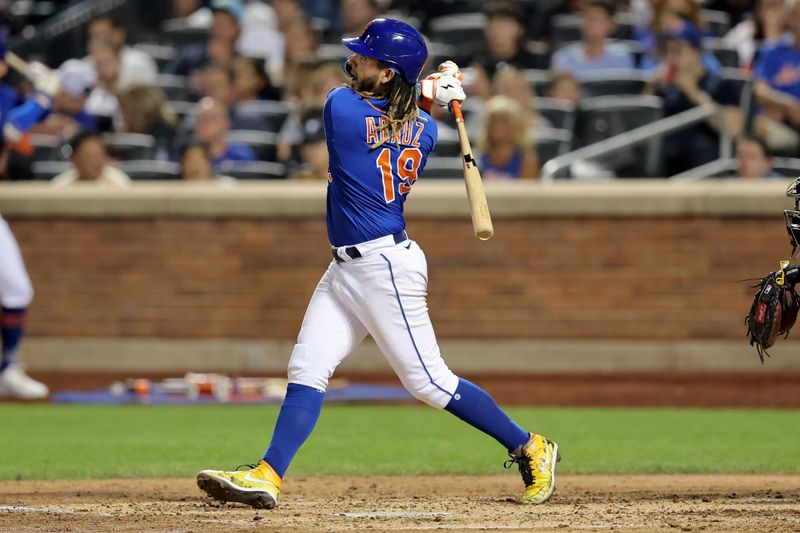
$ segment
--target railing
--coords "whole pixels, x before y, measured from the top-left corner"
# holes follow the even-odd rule
[[[604,140],[567,153],[550,160],[543,166],[540,178],[541,182],[547,184],[552,183],[558,173],[577,161],[595,158],[600,156],[606,155],[644,143],[652,139],[703,121],[713,116],[717,116],[719,120],[720,155],[723,160],[731,157],[731,137],[725,125],[724,115],[721,109],[712,104],[704,104],[677,114],[614,136]]]

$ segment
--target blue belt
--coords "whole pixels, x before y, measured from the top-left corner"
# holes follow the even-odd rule
[[[362,257],[362,255],[356,246],[345,247],[344,252],[345,254],[352,259],[357,259]],[[409,239],[405,230],[392,234],[395,244],[399,244]],[[332,254],[334,259],[337,263],[341,263],[345,261],[337,253],[337,249],[332,249]]]

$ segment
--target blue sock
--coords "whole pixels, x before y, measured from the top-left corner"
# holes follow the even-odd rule
[[[445,408],[460,419],[494,438],[510,451],[527,442],[529,438],[529,434],[510,419],[487,392],[465,379],[459,377],[459,384],[453,397]]]
[[[282,479],[290,463],[301,446],[312,432],[319,417],[323,401],[324,393],[314,388],[294,383],[290,383],[278,417],[270,444],[263,457]]]
[[[0,371],[4,370],[11,365],[16,362],[19,344],[23,335],[26,313],[26,308],[16,309],[2,307],[0,310],[0,343],[2,347],[2,358],[0,361]]]

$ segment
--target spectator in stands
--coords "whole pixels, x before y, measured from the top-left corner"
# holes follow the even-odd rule
[[[607,0],[591,0],[584,9],[581,21],[582,42],[564,46],[553,54],[551,65],[552,71],[568,71],[579,80],[586,73],[612,69],[630,69],[634,68],[633,56],[627,47],[621,44],[608,42],[609,36],[614,32],[615,26],[614,18],[615,10],[614,4]]]
[[[97,38],[91,42],[89,46],[92,62],[97,74],[97,82],[86,102],[86,110],[104,124],[100,124],[100,130],[107,131],[113,129],[112,123],[120,121],[117,93],[121,88],[120,79],[121,58],[116,48],[108,41],[103,38]]]
[[[317,39],[308,21],[304,18],[297,18],[289,23],[285,32],[286,43],[285,50],[285,65],[295,64],[300,61],[313,57],[318,47]]]
[[[645,89],[645,93],[658,95],[663,99],[665,115],[670,116],[703,104],[711,104],[719,107],[723,113],[726,131],[734,137],[741,133],[742,119],[736,90],[730,83],[705,69],[702,59],[702,33],[697,27],[687,22],[681,31],[668,34],[665,40],[666,55],[663,65]],[[719,120],[716,115],[704,122],[681,130],[664,138],[664,153],[667,171],[670,176],[715,160],[719,158]]]
[[[752,136],[745,136],[738,140],[736,148],[737,168],[736,176],[742,178],[782,178],[783,176],[774,170],[772,166],[772,161],[765,143],[762,139]]]
[[[787,18],[784,0],[758,0],[752,15],[734,27],[723,37],[722,41],[726,46],[737,50],[741,68],[750,69],[757,54],[762,49],[766,50],[779,44],[784,35],[785,22]]]
[[[122,131],[150,135],[155,139],[156,151],[156,160],[170,160],[174,152],[174,145],[176,136],[175,117],[167,108],[166,101],[163,91],[158,87],[143,85],[134,85],[122,91],[119,95],[119,100],[123,122]]]
[[[485,39],[485,49],[474,51],[463,52],[465,58],[458,63],[480,65],[486,72],[489,77],[493,77],[495,73],[501,65],[508,65],[521,69],[529,69],[538,67],[538,58],[525,48],[525,21],[524,14],[520,6],[515,2],[507,0],[493,0],[488,5],[485,11],[488,21],[484,31]]]
[[[754,11],[756,4],[756,0],[711,0],[704,3],[703,8],[709,10],[720,11],[728,14],[730,18],[731,26],[735,26],[744,20],[750,13]]]
[[[246,57],[240,56],[233,63],[234,87],[236,102],[242,102],[260,100],[280,100],[280,91],[272,85],[271,81],[265,68],[265,61],[261,58]]]
[[[118,18],[108,14],[97,15],[90,22],[87,29],[87,50],[91,56],[87,60],[93,63],[92,51],[88,45],[96,41],[104,41],[111,44],[116,50],[120,59],[118,84],[123,88],[135,83],[151,84],[155,83],[158,72],[157,66],[153,58],[145,52],[126,45],[126,27]]]
[[[70,59],[61,65],[58,70],[60,81],[60,88],[54,97],[51,111],[42,121],[31,129],[32,133],[55,135],[62,139],[68,139],[80,131],[97,132],[97,122],[85,109],[86,101],[96,82],[96,75],[93,69],[83,61],[76,59]]]
[[[479,157],[478,164],[484,179],[536,179],[539,173],[539,163],[537,154],[532,148],[525,115],[519,105],[513,99],[503,96],[495,96],[486,103],[485,109],[484,128],[478,142],[483,154]]]
[[[193,142],[182,149],[180,157],[181,179],[187,181],[198,183],[207,182],[215,182],[221,184],[232,184],[237,181],[234,177],[218,175],[214,172],[212,159],[208,145],[197,142]]]
[[[265,130],[266,126],[258,115],[253,115],[241,110],[237,105],[238,101],[235,86],[234,70],[214,63],[203,70],[201,94],[223,103],[230,111],[231,128],[237,130]]]
[[[73,167],[56,176],[51,180],[51,184],[56,187],[61,187],[80,182],[93,182],[100,185],[119,186],[127,186],[131,179],[122,171],[110,165],[104,144],[98,134],[90,132],[82,132],[73,137],[70,141],[71,154],[70,159]]]
[[[207,42],[189,44],[179,49],[176,56],[166,68],[167,72],[178,75],[188,76],[197,71],[202,69],[216,59],[224,62],[225,58],[231,58],[235,55],[236,43],[241,33],[240,21],[242,16],[242,6],[238,0],[215,0],[212,4],[213,19],[209,31],[209,38]]]
[[[550,80],[545,89],[545,96],[547,97],[562,100],[577,105],[581,98],[581,88],[574,76],[567,72],[553,72]]]
[[[207,28],[210,24],[210,20],[203,20],[207,13],[204,13],[203,0],[173,0],[173,17],[179,20],[181,19],[185,21],[187,27],[200,28]],[[209,15],[208,19],[212,18]]]
[[[222,102],[206,96],[198,104],[195,111],[196,119],[196,126],[195,130],[196,136],[199,141],[207,144],[212,158],[213,165],[217,167],[224,162],[255,161],[257,156],[249,147],[242,145],[227,142],[226,136],[232,127],[227,106]]]
[[[297,170],[292,173],[290,179],[321,180],[327,179],[329,162],[321,107],[309,112],[303,123],[303,137],[300,146],[300,165]]]
[[[536,110],[535,95],[523,72],[512,67],[508,67],[498,70],[493,81],[493,95],[501,95],[506,96],[516,101],[526,116],[525,119],[531,132],[538,127],[551,127],[552,125],[546,118],[538,114]]]
[[[763,53],[754,67],[754,92],[758,103],[764,111],[756,120],[756,129],[772,150],[793,155],[800,153],[800,1],[795,1],[789,8],[786,26],[793,38],[793,44],[781,44]]]
[[[367,24],[379,16],[381,12],[380,8],[376,0],[342,0],[340,13],[341,19],[341,29],[342,33],[341,37],[357,37],[362,33]]]

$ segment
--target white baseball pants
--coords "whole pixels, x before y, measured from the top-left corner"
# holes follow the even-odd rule
[[[332,262],[317,286],[308,307],[289,363],[288,376],[290,382],[324,390],[336,367],[357,347],[367,334],[371,335],[406,388],[418,399],[434,407],[443,408],[449,403],[458,385],[458,379],[442,359],[428,312],[426,297],[428,278],[426,258],[420,247],[410,239],[396,245],[390,235],[356,246],[363,257],[339,263]]]
[[[0,215],[0,306],[13,309],[27,308],[31,302],[34,294],[31,282],[27,272],[17,243],[6,221]]]

